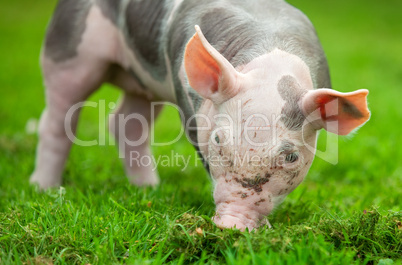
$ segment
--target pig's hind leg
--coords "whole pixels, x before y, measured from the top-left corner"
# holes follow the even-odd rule
[[[70,149],[77,125],[80,108],[77,104],[85,101],[89,95],[99,87],[105,80],[110,68],[111,54],[114,36],[105,34],[112,31],[107,29],[112,28],[108,21],[102,17],[101,13],[98,9],[91,7],[89,2],[60,1],[47,34],[41,58],[41,63],[46,91],[46,108],[41,117],[39,127],[39,141],[37,149],[36,164],[35,169],[30,178],[30,182],[38,184],[41,189],[61,185],[64,165]],[[105,41],[99,42],[99,32],[104,32]],[[86,5],[74,7],[79,3],[83,3]]]
[[[117,68],[109,82],[121,88],[125,91],[119,106],[109,118],[109,130],[115,136],[117,145],[124,164],[126,173],[129,180],[132,184],[139,186],[156,186],[159,182],[159,178],[154,164],[149,141],[152,123],[162,109],[161,105],[152,105],[151,101],[147,95],[141,93],[144,89],[127,71]]]
[[[102,64],[92,65],[88,61],[77,58],[64,63],[55,63],[45,57],[42,61],[42,66],[46,89],[46,108],[41,117],[39,127],[39,143],[37,149],[36,166],[35,170],[30,179],[31,183],[37,183],[40,188],[44,189],[49,187],[61,185],[62,177],[62,171],[72,143],[74,139],[79,113],[82,106],[75,104],[84,102],[89,95],[101,85],[102,81],[102,73],[105,73],[107,66]]]

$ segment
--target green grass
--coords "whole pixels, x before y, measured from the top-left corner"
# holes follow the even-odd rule
[[[252,233],[242,233],[236,230],[220,230],[213,225],[210,219],[214,212],[210,181],[202,167],[194,165],[182,171],[180,167],[160,167],[161,185],[154,189],[141,189],[131,186],[126,179],[115,146],[73,147],[64,176],[64,188],[40,193],[28,184],[28,178],[33,169],[37,137],[26,133],[25,126],[30,118],[38,119],[44,107],[44,96],[38,60],[38,56],[46,25],[56,1],[37,1],[19,0],[0,3],[0,121],[0,264],[160,264],[169,262],[173,264],[205,263],[218,264],[402,264],[402,170],[401,103],[402,65],[400,12],[402,8],[402,1],[391,0],[384,3],[372,0],[361,3],[354,1],[310,1],[292,0],[291,3],[302,9],[314,23],[328,57],[334,88],[343,92],[365,87],[370,90],[369,103],[373,118],[352,138],[343,138],[339,144],[339,163],[333,166],[317,157],[306,179],[275,212],[270,219],[275,229],[264,228]],[[155,126],[155,137],[160,140],[173,139],[180,129],[180,123],[174,110],[166,108]],[[98,123],[96,110],[89,108],[84,111],[79,128],[79,137],[92,140],[97,134]],[[154,147],[155,156],[169,154],[171,148],[182,154],[194,157],[194,148],[183,138],[172,147]],[[106,86],[90,98],[95,101],[104,98],[114,102],[120,94],[116,89]],[[321,136],[320,145],[326,140]]]

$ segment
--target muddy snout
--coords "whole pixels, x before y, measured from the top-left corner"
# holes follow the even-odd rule
[[[233,215],[225,215],[221,216],[217,216],[213,217],[213,220],[218,227],[223,229],[228,228],[228,229],[235,228],[240,229],[238,230],[245,231],[247,227],[249,231],[253,230],[253,229],[257,228],[257,224],[253,221],[249,220],[251,221],[246,220],[243,218]]]
[[[218,204],[216,214],[213,218],[213,220],[218,227],[223,229],[226,228],[236,228],[242,231],[245,231],[247,227],[249,231],[256,229],[263,225],[267,224],[266,216],[268,211],[267,211],[270,206],[268,202],[264,205],[262,204],[266,201],[258,203],[258,205],[247,203],[243,204],[232,202],[234,203],[226,203],[226,202]]]
[[[219,178],[218,177],[214,191],[214,198],[216,205],[216,213],[213,220],[218,227],[223,228],[236,228],[242,231],[255,229],[268,223],[266,217],[270,214],[274,207],[274,200],[268,188],[269,184],[269,179],[261,178],[242,177],[235,175],[225,175],[225,177]]]

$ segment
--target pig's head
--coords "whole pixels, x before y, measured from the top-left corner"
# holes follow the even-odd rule
[[[214,182],[214,197],[217,208],[214,220],[219,227],[235,227],[242,230],[255,228],[267,222],[266,216],[293,190],[302,182],[313,161],[318,130],[323,129],[341,135],[346,135],[366,122],[370,116],[366,102],[367,90],[360,90],[349,93],[341,93],[331,89],[314,89],[309,69],[299,57],[277,49],[253,60],[249,63],[235,68],[215,49],[209,44],[197,26],[196,33],[187,45],[184,58],[184,67],[189,85],[205,99],[197,114],[198,140],[203,155],[209,165],[211,175]]]

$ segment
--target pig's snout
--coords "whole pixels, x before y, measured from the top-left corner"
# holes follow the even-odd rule
[[[216,205],[216,213],[213,220],[218,227],[223,228],[236,228],[242,231],[246,231],[246,227],[250,231],[257,228],[266,223],[266,218],[273,209],[272,195],[261,185],[258,186],[259,190],[255,190],[251,188],[240,186],[240,188],[236,181],[228,181],[228,178],[219,178],[216,183],[214,194],[214,198]]]
[[[220,228],[236,228],[242,231],[245,231],[247,227],[249,231],[256,229],[261,225],[261,221],[265,218],[257,211],[244,206],[238,205],[231,205],[226,203],[222,203],[217,206],[217,210],[216,214],[213,219],[216,225]]]
[[[216,216],[212,219],[218,227],[223,229],[226,228],[236,228],[242,231],[245,231],[247,227],[250,231],[257,227],[257,225],[253,222],[246,221],[246,222],[240,218],[236,216],[230,215],[225,215],[223,216]]]

